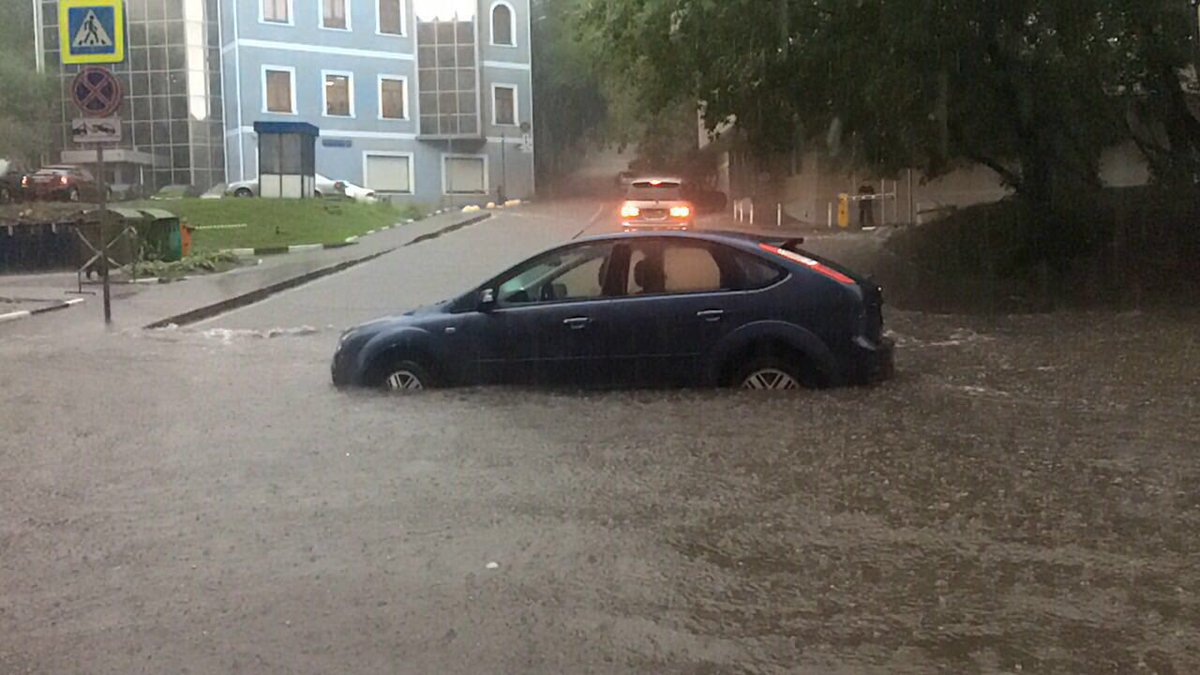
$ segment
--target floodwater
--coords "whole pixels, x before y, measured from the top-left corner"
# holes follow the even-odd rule
[[[441,391],[410,397],[338,392],[328,384],[328,360],[338,333],[322,325],[263,331],[186,329],[116,334],[79,351],[67,344],[15,339],[0,345],[0,525],[0,673],[252,672],[791,673],[1200,673],[1200,443],[1200,316],[1082,313],[982,318],[891,311],[887,321],[899,345],[897,379],[877,387],[780,395],[720,391],[568,393],[501,389]]]

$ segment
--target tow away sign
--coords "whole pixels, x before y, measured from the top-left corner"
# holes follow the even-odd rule
[[[112,143],[119,142],[122,137],[122,130],[120,118],[114,117],[106,118],[77,118],[72,121],[72,135],[75,142],[83,144],[94,143]]]
[[[59,0],[59,25],[62,60],[63,64],[94,64],[119,63],[125,59],[125,25],[123,7],[123,0]]]

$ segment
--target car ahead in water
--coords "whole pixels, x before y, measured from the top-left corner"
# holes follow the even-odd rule
[[[62,200],[74,202],[84,201],[93,202],[100,200],[100,186],[92,173],[83,167],[72,165],[53,165],[42,168],[30,176],[25,177],[23,182],[25,194],[28,198],[46,200]],[[111,188],[106,191],[111,195]]]
[[[621,224],[625,230],[651,229],[656,230],[686,230],[692,227],[695,214],[695,207],[684,195],[683,180],[675,178],[638,178],[631,183],[620,211]]]
[[[342,334],[331,366],[334,385],[406,390],[459,385],[504,384],[586,387],[647,386],[728,386],[755,389],[789,389],[873,382],[891,376],[893,343],[883,336],[882,293],[878,286],[840,266],[798,249],[797,242],[770,241],[742,233],[620,233],[575,242],[536,256],[455,299],[355,327]]]
[[[315,174],[314,192],[316,197],[326,197],[343,196],[361,202],[376,202],[376,192],[346,181],[335,180],[320,174]],[[259,180],[257,178],[228,184],[225,189],[225,195],[239,197],[257,197],[259,193]]]

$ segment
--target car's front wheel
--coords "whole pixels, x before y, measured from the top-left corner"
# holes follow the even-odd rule
[[[238,188],[234,193],[234,197],[245,198],[253,197],[253,191],[248,188]]]
[[[396,362],[382,371],[381,386],[385,391],[409,393],[421,391],[436,386],[428,370],[416,362],[404,360]]]
[[[804,373],[799,365],[777,356],[766,356],[756,358],[745,364],[737,370],[730,384],[738,388],[750,390],[793,390],[806,388]]]
[[[8,187],[0,187],[0,204],[7,204],[13,201],[11,193]]]
[[[80,199],[80,193],[78,189],[73,186],[67,194],[67,200],[71,202],[78,202]]]

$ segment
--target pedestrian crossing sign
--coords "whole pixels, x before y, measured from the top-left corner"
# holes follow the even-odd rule
[[[122,62],[125,57],[125,30],[123,0],[59,0],[59,29],[62,64],[101,64]]]

